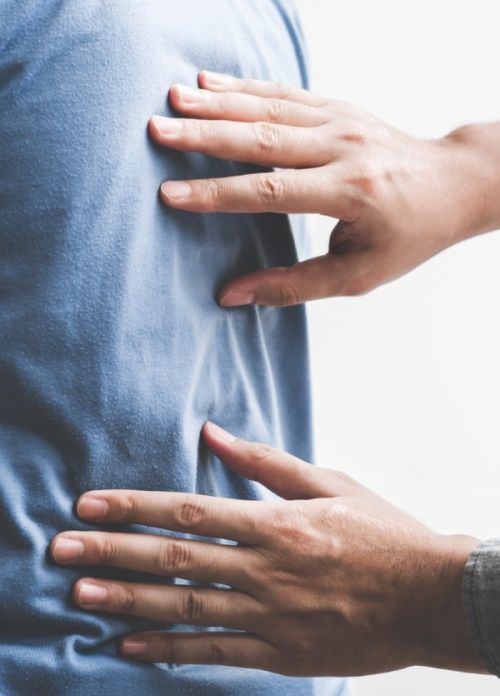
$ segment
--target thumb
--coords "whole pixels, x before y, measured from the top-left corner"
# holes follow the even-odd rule
[[[231,469],[246,478],[260,483],[280,496],[286,499],[303,499],[332,496],[332,492],[328,474],[325,470],[317,468],[293,456],[265,445],[236,438],[232,435],[215,424],[208,422],[203,426],[203,437],[209,449]]]
[[[366,270],[359,263],[366,260],[354,252],[346,255],[328,254],[301,262],[289,267],[280,267],[260,270],[238,278],[227,283],[219,293],[219,303],[224,307],[230,307],[253,304],[276,306],[291,306],[311,300],[336,296],[360,294],[359,289],[361,289],[360,274]]]

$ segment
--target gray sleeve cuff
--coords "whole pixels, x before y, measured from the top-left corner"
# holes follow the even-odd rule
[[[465,566],[463,590],[463,599],[467,626],[475,648],[486,668],[493,674],[500,678],[500,539],[492,539],[481,543],[473,550]]]

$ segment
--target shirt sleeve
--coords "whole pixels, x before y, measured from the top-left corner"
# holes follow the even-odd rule
[[[500,538],[485,541],[481,543],[474,549],[466,563],[464,577],[464,608],[470,636],[475,647],[486,668],[493,674],[500,678]]]

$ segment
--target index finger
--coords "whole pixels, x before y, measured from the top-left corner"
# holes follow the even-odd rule
[[[77,504],[77,513],[84,519],[101,522],[141,524],[179,532],[232,540],[248,545],[258,545],[264,541],[263,529],[270,528],[265,519],[270,516],[269,505],[262,501],[235,500],[190,493],[145,491],[113,489],[88,491],[79,498]]]

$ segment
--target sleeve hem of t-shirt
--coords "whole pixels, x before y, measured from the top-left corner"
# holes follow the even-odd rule
[[[466,563],[464,575],[463,592],[463,600],[467,627],[474,646],[486,669],[495,676],[500,677],[500,539],[491,539],[481,543],[473,550]]]

